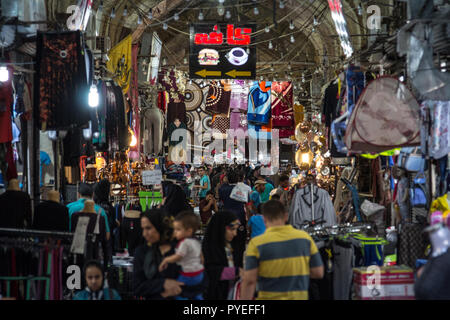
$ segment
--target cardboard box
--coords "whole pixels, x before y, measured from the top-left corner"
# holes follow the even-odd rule
[[[406,266],[386,266],[384,267],[379,267],[379,272],[377,275],[374,270],[367,267],[354,269],[354,276],[353,285],[356,299],[361,300],[414,300],[414,282],[415,282],[413,270]]]

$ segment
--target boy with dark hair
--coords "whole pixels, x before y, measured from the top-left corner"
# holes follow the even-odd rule
[[[292,199],[289,193],[289,182],[290,178],[286,175],[281,175],[280,180],[278,188],[272,190],[270,199],[273,200],[278,200],[285,206],[287,211],[289,212],[290,203]]]
[[[252,239],[248,246],[245,259],[244,272],[241,294],[241,300],[248,300],[253,299],[258,282],[258,300],[308,300],[309,279],[323,279],[324,270],[322,260],[314,241],[306,232],[294,229],[291,225],[285,225],[289,215],[282,203],[275,200],[270,200],[262,206],[262,212],[267,229],[265,233]]]
[[[203,297],[200,286],[203,282],[204,276],[203,256],[202,255],[201,243],[194,237],[195,233],[200,227],[200,220],[196,214],[191,211],[183,211],[176,216],[173,224],[174,230],[174,235],[179,242],[176,248],[175,254],[165,258],[161,263],[159,267],[160,272],[167,268],[168,263],[178,263],[181,267],[181,271],[177,281],[184,283],[183,294],[176,300],[186,300],[188,299],[203,300]]]

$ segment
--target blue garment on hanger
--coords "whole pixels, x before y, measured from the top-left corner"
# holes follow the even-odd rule
[[[359,202],[359,195],[356,188],[351,184],[346,183],[347,186],[350,190],[352,194],[352,199],[354,208],[358,221],[362,221],[359,208],[360,207]]]
[[[51,164],[51,160],[49,156],[46,152],[42,151],[40,151],[40,187],[44,186],[43,185],[43,180],[42,173],[43,165],[49,165]]]
[[[254,84],[250,89],[248,103],[248,111],[247,118],[248,116],[248,121],[257,124],[268,124],[270,119],[271,111],[271,82],[266,80],[264,86],[267,91],[265,92],[261,89],[260,84],[263,84],[255,81]]]

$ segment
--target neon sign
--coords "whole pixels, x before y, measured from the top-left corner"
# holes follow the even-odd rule
[[[251,39],[250,35],[253,29],[249,28],[235,28],[233,24],[228,24],[226,34],[226,43],[229,45],[248,45],[251,43]],[[213,32],[208,33],[196,33],[194,39],[194,43],[197,45],[220,45],[224,44],[224,36],[222,32],[218,31],[218,25],[213,26]]]

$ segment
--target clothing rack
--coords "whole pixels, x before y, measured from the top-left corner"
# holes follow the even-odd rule
[[[16,236],[31,237],[46,237],[62,239],[68,239],[72,240],[74,233],[68,232],[58,232],[37,230],[27,229],[2,228],[0,228],[0,229],[0,235]]]

